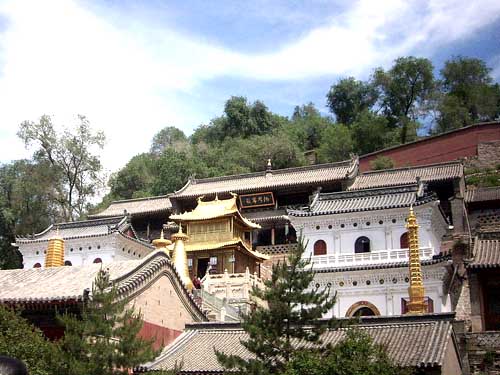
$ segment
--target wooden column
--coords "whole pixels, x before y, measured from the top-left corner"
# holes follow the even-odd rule
[[[275,229],[273,226],[271,229],[271,244],[274,245],[275,245]]]

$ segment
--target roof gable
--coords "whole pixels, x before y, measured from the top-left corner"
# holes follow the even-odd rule
[[[168,195],[161,196],[114,201],[104,210],[96,214],[90,215],[88,217],[95,218],[117,216],[121,215],[122,216],[129,214],[133,216],[150,214],[168,212],[172,209],[172,206]]]

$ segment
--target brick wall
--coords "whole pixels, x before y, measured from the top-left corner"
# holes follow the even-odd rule
[[[370,162],[380,156],[386,156],[392,158],[395,164],[395,167],[414,166],[456,160],[457,159],[476,157],[478,154],[478,144],[484,144],[488,147],[487,143],[495,141],[500,141],[500,122],[494,122],[474,125],[436,136],[415,142],[368,154],[360,157],[360,171],[366,171],[371,169]]]
[[[141,332],[142,336],[148,338],[156,337],[155,348],[162,344],[167,345],[172,341],[183,331],[185,324],[194,322],[191,315],[181,300],[185,296],[179,296],[176,291],[170,279],[166,276],[162,276],[138,295],[129,303],[129,307],[134,307],[135,311],[141,311],[143,316],[144,326]]]
[[[467,351],[471,374],[500,374],[500,332],[492,332],[470,333],[465,334],[466,340],[466,349]]]

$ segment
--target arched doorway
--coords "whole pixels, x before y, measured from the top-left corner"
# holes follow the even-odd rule
[[[370,252],[370,239],[365,236],[362,236],[358,238],[355,243],[355,253],[365,253]]]
[[[325,255],[327,254],[327,246],[325,241],[323,240],[319,240],[314,243],[313,254],[314,256]]]
[[[351,317],[372,316],[376,316],[380,315],[380,313],[377,307],[371,303],[367,301],[359,301],[351,306],[347,311],[346,313],[346,317]]]
[[[101,258],[98,258],[94,259],[93,263],[102,263],[102,262]]]
[[[406,232],[402,234],[400,238],[400,248],[403,249],[409,248],[408,236],[408,232]]]

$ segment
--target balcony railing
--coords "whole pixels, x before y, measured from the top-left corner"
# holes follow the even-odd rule
[[[389,250],[381,250],[364,253],[342,254],[337,254],[318,256],[313,256],[311,259],[314,267],[322,268],[325,267],[337,267],[359,265],[379,264],[397,262],[403,262],[408,260],[408,249],[393,249]],[[429,247],[420,247],[420,259],[422,260],[431,259],[433,255],[433,248]]]
[[[282,254],[288,254],[289,251],[296,248],[299,245],[296,243],[292,243],[288,244],[280,244],[274,245],[260,246],[256,246],[256,250],[261,253],[269,255]]]
[[[236,273],[230,274],[226,271],[222,274],[213,274],[215,275],[206,274],[201,280],[202,288],[207,292],[221,299],[225,298],[230,299],[249,299],[249,294],[253,286],[257,286],[263,288],[263,281],[255,274],[251,274],[247,268],[245,273]]]

